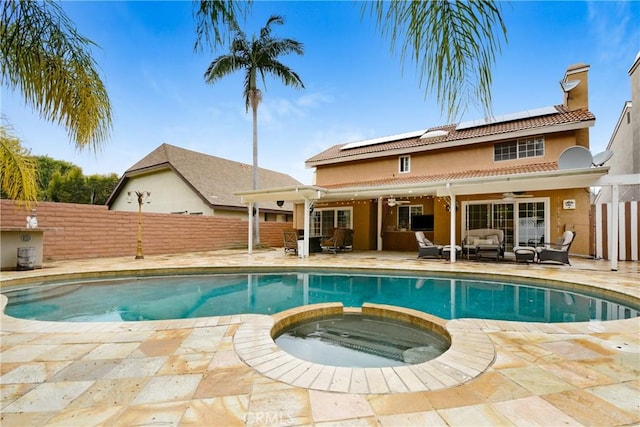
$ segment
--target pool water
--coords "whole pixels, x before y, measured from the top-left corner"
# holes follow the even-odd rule
[[[340,302],[347,307],[361,307],[363,303],[387,304],[419,310],[445,319],[464,318],[479,318],[535,322],[576,322],[594,320],[611,320],[637,317],[640,309],[601,297],[523,283],[473,279],[460,277],[372,274],[354,274],[319,272],[290,272],[284,273],[216,274],[141,277],[98,280],[36,286],[3,292],[10,299],[4,313],[19,318],[58,321],[134,321],[189,318],[250,313],[271,314],[302,305],[329,302]]]
[[[277,345],[290,354],[304,360],[325,365],[344,367],[376,367],[399,366],[422,363],[437,357],[446,351],[450,346],[448,341],[438,333],[409,325],[357,314],[346,314],[341,316],[307,321],[284,330],[275,340]]]

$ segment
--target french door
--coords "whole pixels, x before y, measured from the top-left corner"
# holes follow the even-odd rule
[[[331,235],[334,228],[353,228],[352,221],[352,207],[346,208],[331,208],[317,209],[312,213],[310,218],[311,224],[311,235],[314,236]]]
[[[464,217],[466,221],[463,225],[463,236],[467,235],[466,230],[485,228],[493,228],[503,230],[505,238],[505,250],[508,252],[512,251],[514,246],[535,246],[536,243],[545,241],[545,236],[548,225],[548,201],[544,199],[522,199],[513,201],[505,201],[501,200],[495,201],[469,202],[466,206]]]

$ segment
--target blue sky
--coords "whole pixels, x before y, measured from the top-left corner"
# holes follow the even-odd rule
[[[78,164],[86,175],[115,173],[119,175],[163,142],[248,164],[252,162],[251,112],[245,114],[241,73],[224,78],[212,86],[205,83],[202,75],[212,60],[226,50],[193,52],[195,34],[191,3],[186,1],[168,2],[62,2],[63,8],[81,33],[97,44],[94,54],[111,100],[114,114],[112,135],[99,152],[77,151],[61,127],[44,122],[25,105],[19,95],[2,88],[1,110],[25,145],[35,155],[44,155]],[[407,132],[447,123],[433,97],[426,95],[414,67],[391,54],[389,40],[381,36],[370,18],[361,14],[360,3],[348,1],[332,2],[283,2],[257,1],[242,28],[248,36],[258,31],[272,14],[285,16],[286,25],[274,27],[276,35],[302,41],[306,54],[281,57],[282,62],[298,72],[306,87],[303,91],[284,86],[279,81],[268,79],[258,114],[259,166],[287,173],[305,184],[312,184],[312,171],[304,168],[304,160],[335,144]],[[521,2],[501,3],[509,38],[493,66],[493,113],[497,115],[560,104],[563,96],[558,84],[569,64],[589,63],[590,110],[596,115],[596,124],[591,130],[591,151],[595,154],[605,149],[625,101],[631,98],[628,71],[640,49],[640,2]],[[483,118],[483,110],[471,107],[459,121]]]

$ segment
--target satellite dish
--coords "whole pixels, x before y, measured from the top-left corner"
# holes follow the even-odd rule
[[[580,82],[579,80],[574,80],[568,81],[564,80],[566,81],[560,81],[560,83],[561,87],[564,92],[568,92],[575,88]]]
[[[593,166],[599,167],[604,165],[613,155],[613,151],[609,150],[606,150],[598,154],[593,157]]]
[[[593,156],[589,150],[581,146],[571,146],[564,150],[559,157],[558,162],[558,166],[560,170],[589,168],[593,163]]]

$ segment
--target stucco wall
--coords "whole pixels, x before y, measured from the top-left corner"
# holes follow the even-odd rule
[[[566,148],[575,145],[577,138],[581,140],[579,144],[588,147],[588,129],[581,133],[574,131],[545,135],[545,156],[495,162],[494,157],[494,142],[444,149],[415,153],[411,153],[410,172],[401,174],[398,170],[399,155],[395,155],[363,161],[348,162],[316,167],[316,185],[321,186],[328,186],[347,183],[355,183],[386,178],[420,176],[488,169],[506,168],[521,165],[555,162]],[[505,139],[509,141],[514,139]]]
[[[109,211],[106,206],[43,202],[39,202],[36,207],[39,227],[49,229],[44,233],[43,260],[57,260],[136,255],[138,212]],[[239,218],[162,214],[145,212],[143,207],[142,219],[143,227],[143,251],[144,255],[205,251],[247,245],[248,222]],[[18,207],[11,200],[0,200],[0,226],[5,227],[24,227],[28,211]],[[283,247],[282,231],[292,226],[291,222],[260,222],[261,243],[268,246]]]
[[[205,204],[194,192],[190,187],[171,170],[168,169],[150,174],[137,176],[125,183],[122,190],[112,205],[112,210],[123,211],[138,211],[138,205],[136,197],[132,195],[132,203],[127,203],[127,191],[147,191],[151,192],[152,202],[142,208],[148,212],[165,213],[179,212],[196,213],[201,213],[204,215],[213,215],[212,209]]]

